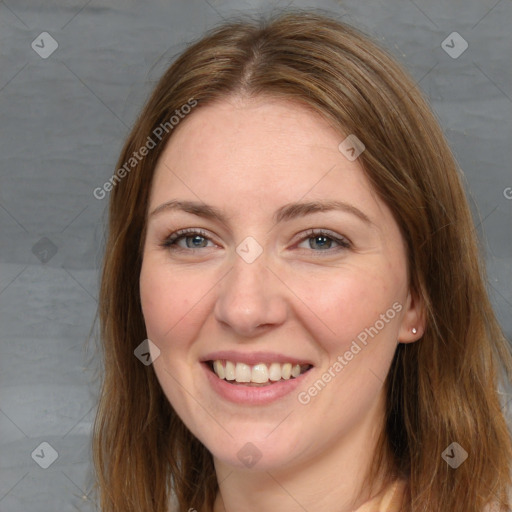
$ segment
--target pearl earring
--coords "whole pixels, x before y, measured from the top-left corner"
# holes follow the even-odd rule
[[[417,330],[414,326],[412,329],[412,333],[415,334],[417,333]]]

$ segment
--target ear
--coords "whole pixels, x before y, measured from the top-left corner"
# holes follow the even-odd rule
[[[425,305],[423,299],[415,293],[409,290],[398,335],[398,342],[403,343],[411,343],[420,339],[423,335],[425,331],[426,319]],[[413,331],[415,329],[415,334]]]

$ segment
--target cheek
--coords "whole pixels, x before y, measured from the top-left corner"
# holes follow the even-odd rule
[[[359,269],[346,269],[330,279],[304,281],[294,289],[310,312],[303,317],[312,319],[309,330],[318,334],[317,340],[322,342],[326,351],[332,356],[334,352],[339,353],[354,339],[377,322],[377,328],[388,337],[395,338],[400,320],[399,307],[392,308],[394,303],[403,304],[405,297],[402,279],[394,274],[392,269],[387,273],[367,267]],[[383,321],[381,315],[386,315]],[[381,326],[384,320],[385,327]]]
[[[162,351],[167,345],[166,339],[185,339],[181,336],[173,336],[177,330],[182,328],[193,313],[193,306],[199,299],[200,292],[194,279],[181,279],[177,276],[175,271],[171,272],[157,261],[147,258],[143,264],[140,277],[140,292],[142,309],[147,331],[148,337],[156,342]]]
[[[328,423],[335,429],[339,428],[339,418],[344,418],[345,428],[362,417],[374,403],[381,390],[396,350],[398,332],[405,298],[401,279],[390,280],[391,273],[384,278],[381,272],[367,270],[363,272],[353,271],[323,287],[309,292],[310,306],[323,323],[321,336],[311,323],[307,330],[318,333],[315,340],[323,354],[322,362],[315,380],[298,390],[298,402],[312,408],[315,416],[324,418],[327,410],[329,414]]]

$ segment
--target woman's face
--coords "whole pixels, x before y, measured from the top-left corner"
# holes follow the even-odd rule
[[[376,196],[352,151],[342,153],[338,147],[344,138],[318,116],[296,104],[265,98],[248,99],[232,98],[206,107],[199,107],[179,126],[158,162],[152,187],[140,285],[142,306],[149,340],[161,351],[152,364],[164,393],[187,427],[222,463],[236,467],[287,468],[335,452],[360,432],[379,428],[384,402],[383,385],[398,342],[411,342],[421,336],[419,306],[409,295],[405,246],[397,225],[385,204]],[[190,231],[173,240],[168,237],[183,228]]]

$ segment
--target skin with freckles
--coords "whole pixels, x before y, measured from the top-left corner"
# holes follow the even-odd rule
[[[153,181],[140,282],[141,301],[148,336],[161,351],[153,366],[166,397],[186,425],[213,455],[220,488],[214,510],[234,512],[240,510],[332,510],[346,512],[360,506],[364,500],[354,501],[383,422],[384,404],[383,386],[398,342],[409,343],[418,340],[424,331],[422,306],[408,288],[406,250],[399,228],[387,207],[372,190],[358,160],[350,161],[337,149],[344,137],[321,118],[298,104],[266,97],[232,97],[199,109],[180,124],[158,162]],[[230,402],[218,394],[209,383],[201,359],[216,350],[233,350],[246,354],[258,351],[274,352],[309,361],[313,365],[296,390],[273,402],[259,405]],[[396,302],[402,306],[351,360],[307,404],[299,403],[298,394],[308,390],[349,348],[359,334],[377,322]],[[349,206],[341,210],[320,211],[275,222],[274,213],[289,203],[340,201]],[[151,216],[154,209],[171,200],[203,202],[223,212],[225,221],[165,208]],[[264,252],[249,264],[235,250],[250,235]],[[252,468],[246,467],[236,454],[250,441],[262,456]],[[188,233],[166,244],[171,234],[183,229],[200,230],[200,234]]]

